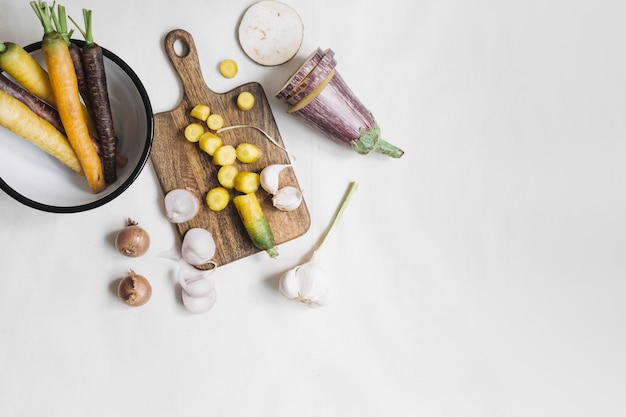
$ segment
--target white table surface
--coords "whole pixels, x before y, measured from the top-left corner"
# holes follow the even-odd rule
[[[215,274],[219,300],[212,311],[196,317],[185,312],[172,277],[173,263],[159,256],[176,244],[175,229],[163,218],[160,187],[150,164],[126,193],[105,207],[75,215],[57,215],[29,209],[0,192],[0,416],[321,416],[336,417],[423,416],[435,417],[570,416],[622,416],[626,407],[626,306],[625,77],[626,3],[615,1],[457,1],[288,0],[304,20],[305,38],[297,58],[281,67],[263,68],[246,58],[234,37],[238,20],[250,1],[134,0],[83,1],[67,0],[61,3],[75,16],[84,6],[93,9],[96,41],[125,59],[145,84],[155,113],[172,109],[179,101],[182,89],[161,45],[166,32],[179,27],[194,35],[207,85],[221,93],[247,81],[259,81],[268,93],[283,140],[296,158],[294,166],[310,210],[312,226],[304,236],[280,246],[280,257],[273,261],[261,253],[222,267]],[[373,155],[362,157],[324,138],[285,112],[286,106],[272,95],[316,46],[335,50],[339,72],[379,121],[385,138],[407,151],[400,161]],[[350,181],[361,184],[322,260],[333,275],[334,300],[329,306],[313,311],[283,298],[276,289],[279,275],[307,258],[330,221]],[[0,40],[28,44],[41,39],[41,27],[26,0],[6,0],[0,9]],[[152,233],[151,252],[135,261],[119,256],[113,248],[112,238],[126,217],[135,218]],[[155,294],[147,305],[133,310],[118,302],[113,285],[131,267],[151,279]],[[222,79],[215,66],[226,57],[237,60],[241,69],[235,80]]]

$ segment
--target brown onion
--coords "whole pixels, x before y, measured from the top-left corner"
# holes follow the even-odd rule
[[[136,274],[131,268],[128,275],[119,282],[117,292],[118,297],[128,305],[134,307],[138,307],[147,303],[151,297],[152,289],[148,280],[144,276]]]
[[[133,220],[129,218],[127,221],[127,225],[116,234],[115,245],[116,249],[123,255],[130,257],[140,257],[148,251],[150,244],[150,238],[147,232],[142,228]]]

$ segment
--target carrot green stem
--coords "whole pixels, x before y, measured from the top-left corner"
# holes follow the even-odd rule
[[[41,0],[39,1],[31,1],[30,4],[41,23],[44,31],[44,35],[49,34],[55,32],[55,28],[54,28],[51,14],[46,2]]]
[[[49,7],[51,16],[52,19],[57,32],[61,35],[68,45],[70,44],[70,40],[73,30],[68,31],[67,18],[66,10],[64,6],[60,5],[57,6],[57,13],[54,13],[54,4]]]
[[[83,9],[83,13],[85,24],[85,41],[87,45],[93,45],[94,43],[92,32],[92,12],[91,10]]]
[[[85,28],[83,30],[74,20],[71,16],[69,18],[81,33],[85,41],[86,45],[91,46],[95,44],[93,37],[92,30],[92,10],[83,9],[83,15],[85,24]]]

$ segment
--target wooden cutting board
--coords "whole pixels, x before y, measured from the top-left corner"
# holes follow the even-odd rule
[[[195,104],[207,104],[213,113],[222,114],[226,126],[241,125],[253,125],[263,130],[282,146],[283,142],[262,86],[255,82],[245,84],[225,93],[217,93],[208,88],[203,77],[194,40],[188,32],[178,29],[168,33],[164,41],[165,51],[182,82],[183,94],[180,104],[173,110],[156,114],[154,118],[155,125],[154,140],[151,152],[151,160],[164,193],[180,188],[188,189],[196,193],[203,203],[199,214],[192,220],[176,225],[182,238],[189,228],[201,227],[212,233],[216,243],[216,253],[213,259],[218,265],[223,265],[259,252],[250,240],[231,200],[226,209],[218,212],[211,211],[205,204],[206,193],[212,188],[218,186],[217,175],[218,167],[213,164],[210,156],[199,149],[198,144],[187,141],[184,136],[184,128],[195,120],[188,115]],[[272,206],[270,195],[260,188],[256,193],[273,232],[278,245],[303,235],[310,228],[310,217],[305,201],[296,211],[282,212]],[[254,143],[263,150],[263,155],[258,162],[250,164],[235,163],[239,169],[258,172],[270,164],[290,164],[289,155],[282,149],[274,145],[260,132],[253,128],[243,128],[226,131],[219,134],[225,144],[236,145],[242,142]],[[236,98],[241,91],[249,91],[255,96],[255,106],[249,111],[240,111],[236,104]],[[280,187],[289,185],[300,188],[292,167],[281,172]],[[238,192],[232,190],[231,197]]]

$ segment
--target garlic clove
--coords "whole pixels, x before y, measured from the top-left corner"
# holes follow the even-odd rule
[[[174,189],[167,193],[164,199],[165,210],[167,219],[172,223],[182,223],[195,217],[199,211],[201,205],[198,197],[192,191],[185,189]]]
[[[291,166],[291,164],[273,164],[269,165],[262,170],[260,174],[260,180],[261,186],[264,190],[270,194],[274,194],[278,191],[279,187],[279,180],[281,171],[284,169]]]
[[[323,267],[316,262],[307,262],[284,273],[279,282],[279,292],[286,298],[300,302],[311,308],[320,307],[329,304],[332,298],[332,290],[329,277]]]
[[[294,300],[298,297],[298,279],[296,275],[297,267],[295,267],[285,272],[281,277],[279,281],[279,292],[285,297],[289,299]]]
[[[184,236],[181,248],[181,258],[191,265],[198,266],[209,263],[213,257],[216,249],[214,240],[211,233],[207,230],[202,228],[192,228],[187,231]]]
[[[272,199],[273,206],[278,209],[282,211],[292,211],[298,208],[302,201],[302,192],[296,188],[291,186],[287,186],[278,190],[274,195]]]

